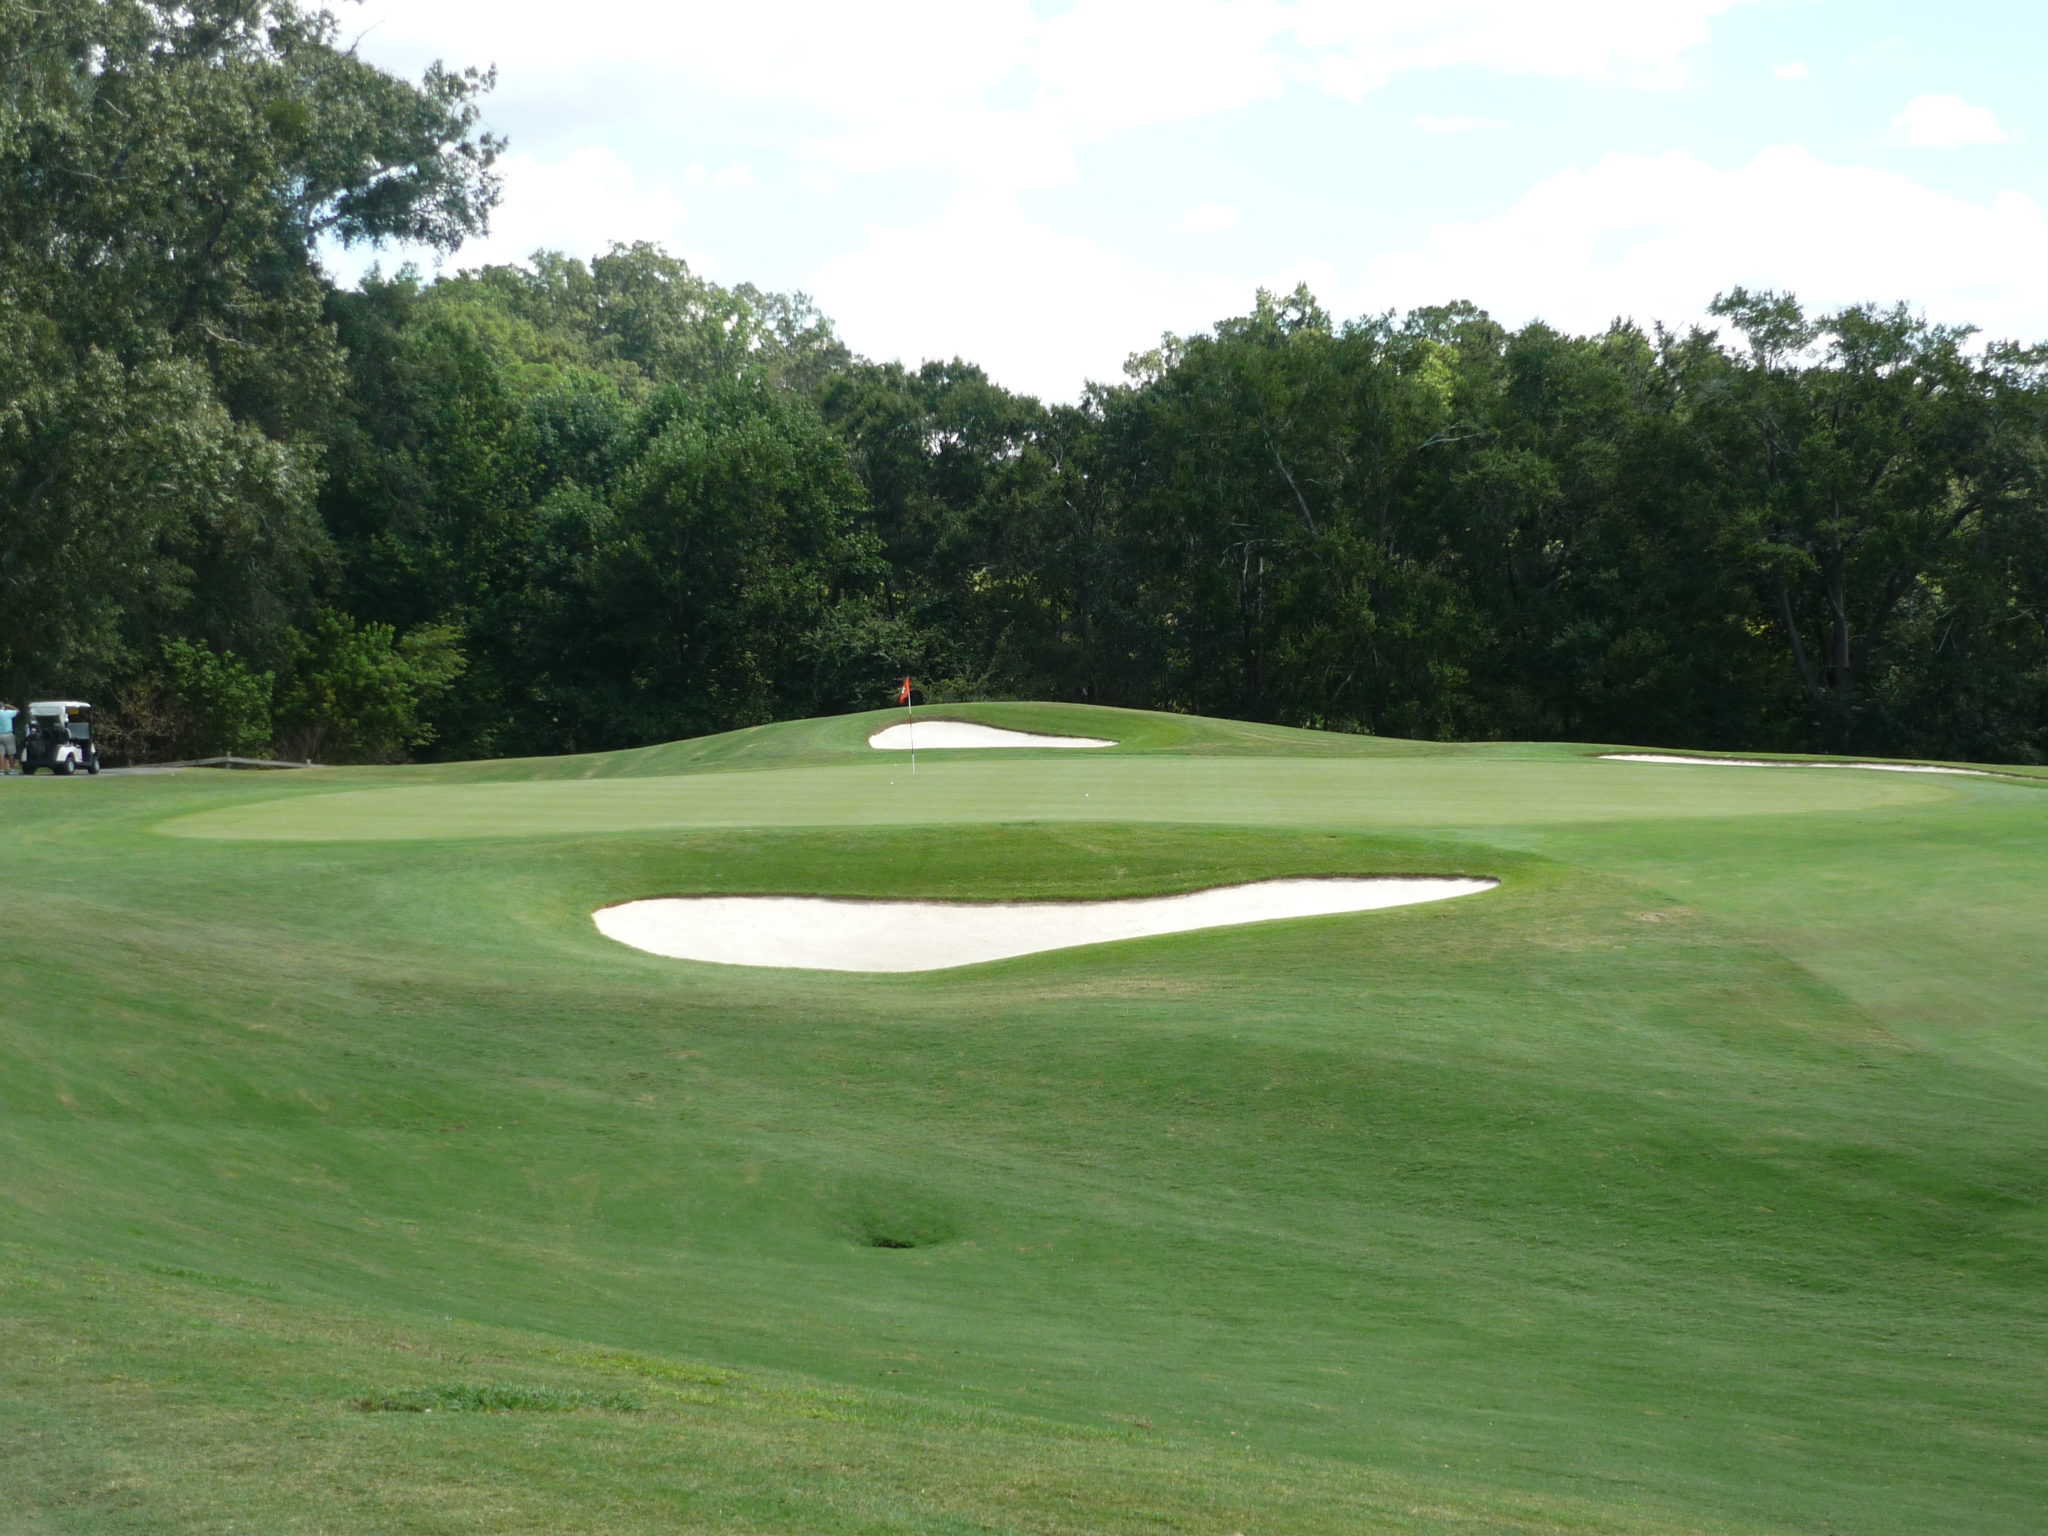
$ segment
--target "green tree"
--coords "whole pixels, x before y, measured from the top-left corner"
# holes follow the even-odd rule
[[[1730,355],[1699,338],[1681,359],[1695,424],[1726,481],[1728,548],[1778,626],[1788,667],[1822,741],[1835,748],[1874,743],[1869,678],[1900,663],[1890,654],[1916,607],[1938,599],[1931,588],[1945,566],[2002,537],[2005,524],[2043,516],[2044,353],[2007,347],[1972,351],[1970,328],[1934,326],[1905,309],[1858,306],[1810,319],[1790,296],[1737,289],[1718,299],[1713,310],[1731,321],[1749,343],[1748,357]]]
[[[726,288],[694,272],[686,262],[651,243],[616,244],[588,264],[554,252],[537,252],[526,266],[491,266],[439,284],[452,298],[478,298],[547,338],[559,355],[615,368],[622,380],[640,381],[646,389],[678,382],[701,387],[748,377],[811,394],[851,360],[847,349],[806,295],[767,292],[748,283]]]
[[[459,629],[468,663],[462,685],[435,705],[436,751],[468,755],[543,750],[569,740],[611,740],[619,719],[593,716],[593,700],[612,686],[581,662],[597,644],[589,571],[618,523],[612,504],[650,443],[668,393],[764,388],[790,397],[792,420],[808,412],[798,382],[830,373],[846,354],[803,299],[718,287],[652,246],[620,247],[590,265],[543,251],[524,266],[499,266],[424,285],[413,272],[374,278],[329,300],[353,373],[349,405],[331,437],[321,509],[342,553],[341,607],[402,629],[435,622]],[[904,649],[884,632],[903,628],[854,603],[833,608],[844,667],[894,665],[874,658]]]
[[[577,710],[566,739],[584,747],[644,742],[844,707],[878,684],[886,665],[864,660],[865,600],[881,576],[875,541],[859,527],[863,492],[844,447],[807,402],[763,383],[742,383],[700,392],[668,390],[650,403],[641,425],[644,447],[620,476],[577,597],[561,699]]]
[[[1473,325],[1469,314],[1449,328],[1412,316],[1404,328],[1419,346],[1407,364],[1449,392],[1462,429],[1434,440],[1419,490],[1448,539],[1486,647],[1473,664],[1477,718],[1488,735],[1695,742],[1732,735],[1759,746],[1783,727],[1769,711],[1771,653],[1759,635],[1758,606],[1724,567],[1711,466],[1683,428],[1683,397],[1668,366],[1670,341],[1620,324],[1600,336],[1568,337],[1538,322],[1512,334]]]
[[[849,446],[866,492],[865,522],[878,539],[884,574],[877,593],[893,670],[915,673],[940,696],[991,695],[1014,689],[1019,682],[1003,639],[1013,614],[1017,566],[1008,539],[1021,485],[1036,479],[1042,464],[1034,453],[1049,419],[1040,403],[994,386],[981,369],[956,359],[910,371],[897,364],[860,364],[832,376],[821,395],[822,413]]]
[[[328,762],[389,762],[433,739],[427,709],[456,682],[465,666],[457,635],[445,626],[423,626],[400,637],[389,625],[358,623],[332,610],[321,613],[307,632],[294,636],[291,671],[279,690],[277,717],[284,753],[289,757]]]
[[[1420,515],[1413,485],[1431,445],[1460,435],[1450,403],[1395,364],[1385,323],[1337,327],[1304,289],[1283,299],[1263,293],[1252,314],[1223,322],[1208,336],[1180,339],[1138,364],[1133,387],[1101,396],[1103,494],[1117,506],[1121,606],[1147,614],[1159,673],[1148,689],[1178,707],[1290,722],[1424,735],[1454,732],[1469,722],[1469,656],[1481,642],[1448,564],[1442,530]]]
[[[272,674],[247,667],[231,651],[218,653],[184,640],[174,639],[164,642],[162,676],[166,704],[172,715],[171,747],[178,756],[201,757],[227,755],[254,756],[266,753],[271,737]]]
[[[0,675],[24,690],[40,679],[96,687],[149,664],[161,636],[179,633],[268,662],[276,657],[326,554],[313,503],[322,433],[344,384],[314,243],[408,239],[449,246],[480,225],[495,195],[493,139],[475,132],[475,97],[487,80],[434,69],[417,85],[381,74],[338,44],[333,17],[280,0],[50,0],[0,9],[0,594],[14,619],[0,636]]]

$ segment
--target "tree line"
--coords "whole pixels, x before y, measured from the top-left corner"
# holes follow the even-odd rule
[[[1714,302],[1712,330],[1505,328],[1468,303],[1338,321],[1301,290],[1148,352],[1070,405],[1014,395],[962,360],[910,369],[855,357],[805,298],[715,283],[651,245],[424,278],[410,269],[339,287],[321,265],[324,247],[402,241],[451,251],[488,221],[501,145],[479,126],[489,75],[438,69],[406,82],[360,62],[327,13],[282,0],[0,0],[0,697],[87,695],[104,706],[114,744],[135,757],[271,752],[345,762],[603,749],[881,703],[906,672],[934,697],[1064,698],[1414,737],[1555,739],[2048,761],[2048,354],[1874,304],[1811,314],[1789,295],[1733,289]]]

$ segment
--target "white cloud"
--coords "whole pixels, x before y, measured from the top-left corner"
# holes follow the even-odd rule
[[[1969,104],[1954,95],[1931,94],[1915,97],[1902,112],[1891,118],[1892,140],[1914,147],[1944,148],[2007,143],[2009,138],[1988,108]]]
[[[1779,80],[1792,82],[1805,81],[1810,77],[1810,68],[1805,62],[1796,61],[1775,66],[1771,70],[1772,75]]]
[[[971,197],[954,202],[933,221],[915,228],[870,227],[865,245],[827,263],[811,290],[852,347],[869,355],[908,361],[963,356],[983,366],[1006,387],[1055,399],[1074,398],[1086,379],[1117,380],[1127,354],[1156,344],[1162,332],[1191,330],[1191,315],[1203,324],[1249,305],[1250,289],[1231,279],[1192,277],[1150,269],[1090,238],[1054,230],[1025,216],[1012,199]]]
[[[781,136],[831,169],[866,173],[938,165],[988,189],[1046,185],[1071,178],[1077,148],[1144,129],[1234,111],[1304,84],[1356,100],[1400,74],[1463,67],[1509,74],[1664,84],[1681,77],[1684,54],[1707,39],[1709,20],[1750,0],[1410,0],[1400,7],[1347,0],[1080,0],[1047,17],[1025,0],[867,0],[754,0],[746,6],[703,0],[585,0],[572,28],[546,7],[493,0],[372,0],[346,19],[361,17],[366,56],[412,71],[434,57],[501,66],[492,117],[521,119],[519,148],[543,156],[590,141],[658,143],[683,107],[708,101],[784,110]]]
[[[1473,67],[1502,74],[1600,80],[1637,85],[1669,85],[1683,78],[1683,55],[1707,40],[1711,19],[1750,0],[1558,0],[1414,0],[1406,5],[1360,5],[1354,0],[1298,0],[1293,29],[1303,44],[1338,60],[1323,70],[1323,86],[1354,101],[1400,74],[1456,67]]]
[[[1025,216],[1021,196],[1033,189],[1080,185],[1065,206],[1085,207],[1097,154],[1119,141],[1171,168],[1166,133],[1140,151],[1139,136],[1232,112],[1278,114],[1328,93],[1355,102],[1400,75],[1452,70],[1642,87],[1675,83],[1716,18],[1754,0],[1100,0],[863,0],[715,0],[584,0],[571,27],[555,11],[518,0],[369,0],[342,13],[372,61],[413,74],[430,59],[501,66],[500,85],[484,106],[491,127],[511,134],[504,198],[489,239],[466,246],[454,264],[520,258],[539,245],[590,255],[616,239],[656,239],[702,263],[688,204],[758,188],[719,228],[750,269],[712,275],[774,281],[811,290],[856,348],[883,357],[971,356],[1011,386],[1065,398],[1085,376],[1117,378],[1126,353],[1247,308],[1255,276],[1197,270],[1211,246],[1183,239],[1148,260]],[[1499,219],[1438,236],[1449,244],[1368,267],[1376,281],[1401,279],[1417,301],[1444,296],[1433,262],[1481,301],[1527,293],[1531,310],[1563,311],[1506,256],[1488,268],[1471,249]],[[1343,296],[1333,268],[1302,260],[1265,278],[1278,291],[1306,276],[1327,301]],[[1230,229],[1238,211],[1222,202],[1197,202],[1178,223],[1190,235]],[[1473,116],[1419,117],[1421,131],[1455,134],[1502,126]],[[847,209],[887,207],[877,224],[849,229]],[[1689,305],[1739,276],[1717,270]],[[801,251],[784,237],[799,220]]]
[[[1076,174],[1074,137],[1022,110],[986,111],[955,105],[937,105],[921,112],[904,109],[802,139],[798,149],[824,168],[861,176],[938,167],[953,171],[963,182],[1007,189],[1050,187],[1073,181]]]
[[[1017,69],[1038,26],[1028,0],[885,0],[857,6],[825,0],[754,0],[743,6],[704,0],[583,0],[569,26],[557,8],[505,0],[373,0],[342,15],[346,27],[363,17],[365,53],[378,59],[396,54],[420,62],[438,55],[463,64],[496,62],[504,89],[524,89],[523,82],[607,79],[615,86],[638,83],[642,75],[669,82],[668,96],[685,79],[733,99],[795,101],[856,116],[888,111],[893,100],[967,100],[979,97]],[[638,110],[651,104],[637,91],[611,90],[601,105]]]
[[[512,153],[501,162],[505,195],[487,238],[465,243],[453,268],[522,261],[538,249],[558,250],[586,257],[604,252],[613,242],[654,241],[678,255],[692,254],[687,204],[670,190],[641,176],[608,147],[588,146],[550,162]]]
[[[1084,0],[1047,21],[1025,60],[1038,89],[1036,117],[1086,138],[1108,137],[1140,128],[1209,116],[1280,95],[1287,86],[1287,64],[1274,45],[1287,28],[1289,7],[1274,0]]]
[[[2010,190],[1981,205],[1890,172],[1826,164],[1796,145],[1770,149],[1738,168],[1722,170],[1688,154],[1611,155],[1590,168],[1554,175],[1494,218],[1438,227],[1423,247],[1374,260],[1348,298],[1352,313],[1471,298],[1511,324],[1539,317],[1567,329],[1598,329],[1617,316],[1682,325],[1700,317],[1711,296],[1736,284],[1790,289],[1814,306],[1906,300],[1941,320],[1974,322],[1997,334],[2048,338],[2048,312],[2037,278],[2048,262],[2048,218],[2029,196]]]
[[[1003,386],[1051,400],[1077,399],[1086,381],[1121,381],[1127,357],[1156,346],[1164,333],[1198,333],[1224,317],[1248,311],[1260,286],[1284,295],[1303,282],[1322,296],[1338,290],[1340,274],[1329,262],[1307,257],[1252,273],[1173,271],[1143,263],[1086,236],[1059,231],[1030,219],[1012,199],[971,197],[958,200],[933,221],[913,228],[870,227],[864,247],[827,263],[810,290],[850,345],[866,355],[909,363],[965,356]]]
[[[1216,233],[1234,228],[1239,221],[1240,211],[1238,205],[1206,201],[1188,209],[1179,222],[1178,229],[1184,233]]]
[[[1447,135],[1489,130],[1505,126],[1500,121],[1467,116],[1436,116],[1424,114],[1415,118],[1415,124],[1422,132],[1432,135]]]
[[[682,185],[693,189],[707,188],[715,192],[731,192],[753,190],[758,184],[754,171],[748,163],[738,160],[732,160],[715,169],[700,162],[694,162],[687,166],[682,175]]]

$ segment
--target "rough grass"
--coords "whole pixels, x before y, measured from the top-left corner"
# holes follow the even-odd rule
[[[1019,785],[1050,803],[1075,767],[1065,753],[968,766],[941,823],[880,817],[830,775],[865,773],[865,720],[810,722],[604,760],[243,780],[230,775],[0,783],[19,893],[0,921],[0,1530],[119,1532],[2033,1532],[2048,1419],[2048,1023],[2037,978],[2048,943],[2048,797],[2028,784],[1593,764],[1576,748],[1445,749],[1015,704],[971,712],[994,723],[1119,736],[1125,767],[1228,759],[1244,793],[1181,799],[1178,820],[1014,820]],[[608,945],[587,918],[603,902],[677,890],[1009,897],[1144,894],[1282,874],[1494,873],[1504,887],[1480,901],[1148,940],[913,977],[821,977],[678,964]],[[163,836],[165,823],[259,814],[316,826],[334,792],[680,770],[671,797],[718,778],[735,824],[572,831],[537,824],[451,841],[411,806],[326,841]],[[1377,779],[1381,799],[1235,825],[1243,803],[1285,808],[1303,751]],[[805,803],[731,787],[789,771],[811,775]]]

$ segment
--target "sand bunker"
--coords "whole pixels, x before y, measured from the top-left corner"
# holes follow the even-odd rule
[[[870,735],[869,745],[882,750],[939,750],[969,748],[1105,748],[1117,745],[1114,740],[1028,733],[962,721],[929,720],[900,722]]]
[[[842,900],[792,897],[680,897],[633,901],[594,912],[595,925],[608,937],[656,955],[711,963],[840,971],[901,972],[936,970],[1058,949],[1226,926],[1366,911],[1442,900],[1492,889],[1500,882],[1481,878],[1325,878],[1272,880],[1179,895],[1118,901],[998,903]]]
[[[1990,777],[1998,776],[1984,771],[1933,765],[1866,762],[1796,762],[1657,754],[1602,754],[1602,760],[1649,763],[1780,768],[1845,768],[1904,773]]]

